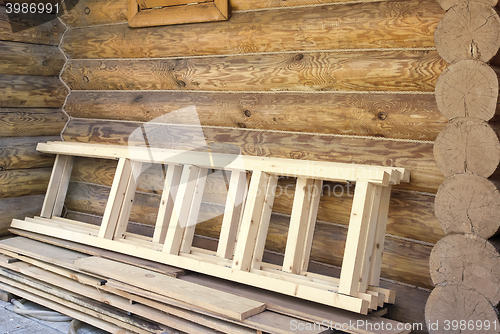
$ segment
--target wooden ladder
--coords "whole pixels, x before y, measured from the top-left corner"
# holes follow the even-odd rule
[[[60,142],[39,143],[37,150],[57,155],[40,217],[13,220],[12,227],[82,243],[187,269],[364,314],[386,303],[394,303],[395,292],[378,287],[391,189],[391,185],[409,181],[409,174],[401,168],[307,161],[136,147]],[[336,278],[307,272],[323,181],[355,181],[356,183],[340,278]],[[97,226],[60,217],[71,174],[73,156],[94,157],[119,160],[101,225]],[[212,252],[192,246],[208,169],[231,170],[231,175],[217,251]],[[143,163],[158,163],[167,165],[166,177],[153,236],[150,238],[126,232],[138,179]],[[277,184],[279,176],[297,177],[283,266],[277,266],[262,261]]]

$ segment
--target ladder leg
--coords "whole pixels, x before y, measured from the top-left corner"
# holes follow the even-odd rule
[[[315,180],[313,186],[313,192],[311,196],[309,215],[307,219],[307,228],[305,234],[305,238],[303,251],[301,259],[301,272],[307,272],[308,268],[315,228],[319,205],[320,200],[322,192],[323,180]]]
[[[50,218],[53,216],[59,216],[61,215],[64,202],[70,179],[73,163],[73,157],[59,154],[56,157],[46,194],[41,211],[40,216],[46,218]]]

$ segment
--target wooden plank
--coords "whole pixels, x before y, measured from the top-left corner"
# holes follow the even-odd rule
[[[0,137],[24,137],[28,135],[31,136],[58,136],[61,132],[68,119],[60,109],[47,109],[17,108],[0,108]]]
[[[64,161],[64,165],[61,174],[60,179],[57,185],[55,185],[57,189],[56,195],[54,201],[54,203],[50,217],[55,216],[60,216],[62,213],[65,200],[70,179],[73,163],[73,157],[67,156]],[[47,191],[46,199],[49,200]],[[49,188],[51,187],[51,183],[49,180]],[[42,208],[42,212],[44,212],[44,208]]]
[[[173,164],[169,164],[167,170],[163,188],[162,196],[159,209],[152,241],[158,243],[164,243],[173,209],[182,172],[182,166]]]
[[[189,4],[191,0],[138,0],[137,2],[139,6],[140,9],[148,9],[157,7],[161,7],[179,5],[184,5]],[[202,2],[208,2],[206,1],[199,1]]]
[[[65,62],[64,55],[57,46],[50,46],[3,41],[0,41],[0,57],[3,61],[0,65],[0,74],[21,75],[56,76],[58,76]]]
[[[241,216],[245,202],[245,195],[248,189],[247,180],[247,175],[245,171],[235,171],[237,170],[231,172],[231,177],[229,187],[227,191],[227,196],[218,244],[217,252],[217,256],[228,259],[232,259],[236,240],[236,235],[240,221]]]
[[[244,155],[255,155],[257,151],[266,156],[281,158],[297,157],[302,160],[321,161],[330,161],[361,164],[374,164],[382,166],[391,165],[408,168],[412,174],[412,180],[406,187],[414,190],[435,192],[444,179],[442,175],[435,164],[432,151],[433,147],[432,143],[408,142],[350,137],[321,136],[299,133],[295,134],[267,131],[265,139],[260,131],[203,127],[203,132],[207,141],[215,144],[230,143]],[[127,145],[130,134],[137,128],[138,124],[127,122],[115,122],[88,120],[79,120],[73,119],[68,126],[63,134],[64,140],[71,141]],[[157,147],[180,148],[189,143],[191,136],[185,135],[185,127],[167,126],[159,126],[155,131],[161,132],[161,141],[150,140],[150,145]],[[95,133],[103,133],[106,137],[96,137]]]
[[[447,67],[447,63],[441,59],[436,51],[359,51],[355,52],[319,52],[255,55],[236,55],[228,57],[201,57],[185,59],[180,63],[178,59],[166,60],[112,60],[72,59],[68,61],[62,74],[62,78],[72,90],[197,90],[226,91],[230,86],[232,91],[369,91],[422,91],[433,92],[440,73]],[[166,67],[171,75],[160,75]],[[428,69],[422,72],[421,68]]]
[[[176,110],[196,105],[198,120],[185,117],[168,117],[171,123],[199,125],[268,130],[301,131],[307,128],[308,132],[352,135],[375,136],[422,140],[434,140],[448,122],[438,109],[433,94],[401,94],[401,92],[391,94],[323,92],[315,94],[300,92],[249,93],[235,92],[230,94],[218,92],[203,92],[187,90],[181,92],[175,91],[121,91],[103,92],[73,91],[69,94],[65,107],[66,112],[73,117],[86,118],[137,121],[149,121]]]
[[[303,250],[301,255],[300,266],[300,271],[307,271],[308,269],[314,234],[318,212],[319,207],[320,199],[322,195],[323,180],[314,180],[313,187],[313,191],[311,195],[310,207],[306,223],[306,228],[304,232],[303,241]]]
[[[57,140],[60,138],[53,136],[45,136],[43,137],[26,137],[0,138],[0,169],[3,170],[16,169],[49,167],[53,165],[54,161],[54,156],[52,155],[42,154],[35,149],[38,142],[45,142],[48,140]]]
[[[42,107],[55,108],[62,107],[66,96],[68,92],[66,88],[58,77],[49,77],[25,75],[0,75],[0,107],[31,107],[38,108]]]
[[[173,254],[177,254],[179,253],[184,232],[188,222],[190,213],[197,184],[197,179],[200,172],[200,168],[186,164],[183,168],[178,191],[174,204],[163,248],[163,253]]]
[[[339,292],[350,295],[356,295],[358,291],[360,274],[362,268],[363,252],[365,245],[368,226],[370,218],[370,209],[372,204],[373,198],[374,185],[365,181],[357,181],[357,188],[354,194],[351,216],[346,242],[339,285]]]
[[[64,175],[65,170],[69,163],[71,156],[63,155],[57,154],[52,171],[47,191],[41,212],[40,217],[51,218],[53,214],[60,185],[63,181],[63,179],[69,177],[67,173]]]
[[[137,186],[137,180],[141,174],[142,168],[142,162],[130,161],[130,171],[127,182],[123,197],[123,202],[121,206],[116,225],[116,228],[114,232],[114,238],[123,238],[127,230],[130,214],[134,200],[136,190]]]
[[[439,4],[431,0],[404,0],[353,4],[346,6],[334,6],[314,7],[246,13],[234,13],[229,22],[172,26],[135,30],[130,30],[126,24],[72,29],[65,37],[63,48],[71,59],[94,58],[131,58],[142,57],[146,54],[150,57],[160,57],[281,51],[371,48],[375,45],[379,48],[414,47],[435,47],[432,33],[444,13]],[[420,18],[407,21],[397,20],[403,15],[410,18]],[[253,25],[256,29],[247,30],[249,25]],[[335,22],[325,25],[324,22]],[[198,45],[194,50],[192,45]],[[372,24],[366,25],[369,20]]]
[[[208,171],[208,169],[204,168],[200,168],[198,174],[195,188],[191,205],[189,209],[189,214],[186,226],[184,232],[180,248],[180,252],[185,253],[190,253],[193,240],[196,226],[200,220],[199,215],[203,195]]]
[[[0,199],[0,211],[2,214],[0,217],[0,236],[8,233],[8,229],[11,223],[12,219],[21,219],[32,216],[39,215],[43,204],[44,197],[43,193],[38,195],[35,195]]]
[[[0,40],[5,41],[13,41],[27,43],[50,45],[57,46],[59,43],[65,30],[64,25],[58,21],[55,15],[50,15],[46,16],[39,14],[38,18],[47,22],[39,25],[37,21],[28,19],[24,20],[20,20],[12,26],[6,11],[6,7],[2,4],[0,7]]]
[[[114,235],[115,229],[119,219],[119,215],[125,194],[125,190],[127,186],[127,182],[129,179],[132,172],[131,161],[125,158],[120,158],[118,164],[117,169],[111,189],[108,201],[105,209],[102,223],[99,230],[99,237],[102,238],[111,239]]]
[[[203,288],[191,283],[181,281],[164,275],[154,274],[146,270],[104,259],[94,257],[89,259],[83,259],[75,261],[76,266],[87,271],[123,282],[176,299],[185,301],[192,304],[237,320],[242,320],[248,317],[262,312],[265,308],[264,304],[211,289]]]
[[[21,169],[0,171],[0,198],[8,198],[32,195],[45,194],[51,173],[51,168],[33,168],[31,169]]]

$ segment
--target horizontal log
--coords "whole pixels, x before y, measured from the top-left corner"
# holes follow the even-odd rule
[[[0,41],[0,57],[2,61],[0,64],[0,74],[12,74],[44,76],[58,76],[65,62],[64,56],[59,48],[55,46],[50,46],[12,42]]]
[[[0,75],[0,107],[27,107],[42,108],[40,107],[54,108],[61,107],[68,92],[64,84],[60,81],[59,77],[49,77],[20,75]]]
[[[454,6],[459,5],[464,3],[475,2],[483,3],[490,6],[494,7],[498,4],[498,0],[438,0],[439,3],[444,10],[447,10]]]
[[[465,333],[469,334],[478,333],[498,333],[500,328],[500,324],[498,320],[498,311],[485,297],[478,292],[472,289],[467,289],[458,285],[448,284],[448,285],[436,287],[431,293],[425,307],[425,315],[427,328],[429,332],[434,334]],[[467,327],[470,323],[471,327]]]
[[[270,156],[280,158],[302,159],[317,161],[326,161],[401,167],[408,168],[412,174],[416,171],[416,180],[412,176],[409,184],[401,184],[401,188],[423,191],[435,192],[444,179],[439,173],[432,154],[432,143],[420,142],[385,140],[374,138],[360,138],[352,136],[338,136],[316,135],[304,133],[288,133],[278,132],[205,127],[201,128],[195,127],[155,125],[149,124],[147,128],[148,142],[152,146],[181,149],[192,149],[196,147],[193,143],[193,139],[206,141],[214,152],[240,152],[245,155]],[[136,134],[140,134],[137,144],[144,143],[140,129],[142,123],[102,121],[79,119],[73,119],[68,124],[63,134],[64,139],[68,141],[103,143],[123,145],[134,143]]]
[[[454,119],[444,128],[435,141],[434,150],[434,155],[436,163],[442,173],[447,177],[458,173],[473,173],[487,178],[493,174],[499,165],[500,161],[500,143],[496,133],[489,124],[477,118],[469,117],[459,117]]]
[[[5,170],[48,167],[53,165],[54,161],[54,155],[39,153],[41,152],[36,151],[36,146],[38,142],[45,142],[51,140],[60,140],[60,137],[13,137],[11,138],[0,138],[0,171]]]
[[[392,193],[387,230],[390,234],[434,243],[444,236],[443,232],[433,212],[434,196],[395,188]],[[355,186],[343,183],[325,182],[317,219],[339,224],[348,225]],[[107,186],[111,186],[116,169],[116,161],[100,159],[76,158],[74,164],[71,179],[75,181]],[[222,204],[226,202],[228,182],[231,173],[227,172],[225,178],[219,173],[209,175],[206,182],[203,201],[213,203]],[[154,165],[142,173],[137,182],[137,191],[153,194],[161,194],[164,181],[164,172],[161,165]],[[279,179],[273,211],[285,214],[290,214],[295,190],[295,179],[285,179]]]
[[[460,60],[473,59],[479,60],[485,62],[489,61],[497,52],[500,46],[500,18],[495,9],[484,3],[479,2],[463,2],[454,6],[452,10],[447,11],[436,28],[435,33],[435,43],[436,49],[441,57],[449,63],[456,62]]]
[[[433,32],[444,12],[435,0],[403,0],[352,4],[343,6],[330,6],[299,8],[258,12],[234,13],[229,21],[136,29],[131,29],[125,24],[89,27],[82,29],[72,29],[66,35],[62,48],[72,59],[91,58],[129,58],[185,56],[284,51],[367,48],[420,47],[434,47]]]
[[[385,244],[382,268],[382,276],[391,279],[424,287],[431,287],[428,265],[429,255],[432,247],[415,242],[388,237]],[[347,229],[341,225],[323,223],[319,222],[316,227],[315,237],[311,254],[311,260],[339,266],[341,265]],[[99,216],[103,215],[109,192],[109,187],[99,186],[75,182],[71,181],[66,202],[68,210],[82,212]],[[151,225],[155,222],[161,196],[138,193],[135,198],[130,220],[144,224]],[[197,225],[196,230],[197,234],[214,238],[218,238],[224,210],[222,205],[203,203],[201,209],[200,218],[203,222]],[[289,218],[273,214],[265,247],[271,251],[283,253],[285,248],[288,230]]]
[[[55,15],[41,16],[37,17],[46,23],[40,24],[31,19],[16,20],[14,24],[11,23],[4,5],[0,5],[0,40],[5,41],[13,41],[26,43],[50,45],[58,46],[65,29],[64,25],[59,21]]]
[[[500,241],[497,237],[489,241],[478,236],[470,234],[453,234],[445,237],[438,242],[433,249],[430,256],[429,266],[432,280],[435,285],[455,284],[467,289],[472,289],[480,293],[488,299],[492,305],[497,305],[500,300]]]
[[[40,214],[43,202],[44,195],[40,194],[41,195],[35,195],[0,199],[0,212],[2,213],[0,216],[0,235],[4,235],[8,233],[8,229],[10,226],[12,219],[23,219],[26,217],[33,217]]]
[[[24,169],[0,171],[0,198],[6,198],[43,194],[46,192],[49,179],[51,174],[52,168],[35,168],[31,169]]]
[[[362,52],[326,52],[253,55],[239,55],[227,57],[216,57],[163,60],[69,60],[62,74],[62,78],[72,90],[175,90],[250,91],[273,91],[277,90],[314,91],[434,91],[437,78],[447,65],[435,51],[366,51]]]
[[[438,110],[434,96],[430,94],[387,94],[365,93],[293,93],[287,92],[265,93],[229,93],[207,92],[150,92],[146,91],[130,92],[98,92],[72,91],[66,100],[65,110],[71,117],[84,118],[134,121],[151,121],[158,117],[167,118],[170,123],[241,128],[267,130],[301,131],[305,129],[309,132],[426,140],[434,140],[448,121]],[[196,106],[196,115],[191,116],[174,111],[190,107]]]
[[[59,109],[41,109],[19,108],[0,108],[0,137],[21,137],[29,135],[30,136],[55,136],[60,134],[67,121],[67,116]]]

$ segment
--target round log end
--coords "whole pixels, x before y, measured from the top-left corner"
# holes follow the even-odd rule
[[[490,176],[494,173],[500,162],[500,143],[494,130],[485,122],[479,119],[470,117],[459,117],[450,121],[437,137],[434,146],[434,156],[436,164],[444,176],[448,177],[454,174],[467,173],[477,174],[486,178]]]
[[[447,11],[449,9],[454,6],[465,3],[468,3],[472,1],[481,3],[494,7],[498,4],[498,0],[438,0],[439,3],[442,8]]]
[[[500,324],[498,320],[496,309],[489,302],[486,298],[479,293],[473,290],[468,290],[460,286],[450,285],[436,287],[431,293],[426,303],[425,312],[426,323],[429,333],[434,334],[442,334],[491,333],[500,333]]]
[[[483,238],[487,239],[497,234],[500,229],[500,193],[495,185],[490,181],[480,176],[469,174],[456,174],[446,179],[440,187],[437,193],[435,201],[435,214],[443,230],[446,234],[459,233],[468,233],[477,235]]]
[[[497,104],[499,87],[497,75],[493,69],[483,62],[474,60],[463,60],[450,65],[439,77],[437,81],[435,91],[436,101],[439,109],[446,118],[451,119],[458,117],[476,117],[487,121],[491,119],[495,114]]]
[[[435,285],[453,284],[468,289],[473,289],[487,298],[495,306],[500,300],[500,254],[494,245],[485,239],[471,234],[452,234],[441,239],[434,247],[430,255],[429,266],[432,280]]]
[[[485,62],[489,61],[497,52],[500,46],[500,18],[492,7],[483,3],[473,2],[465,2],[452,7],[447,11],[437,26],[434,35],[436,49],[441,57],[446,61],[450,63],[466,59],[476,59]]]

